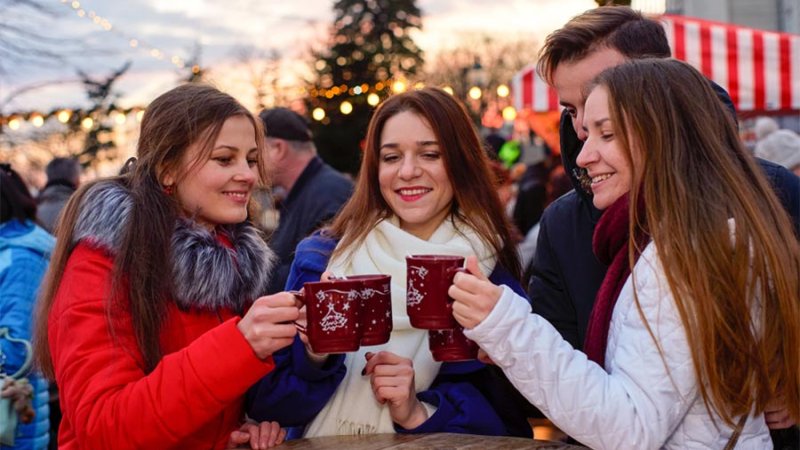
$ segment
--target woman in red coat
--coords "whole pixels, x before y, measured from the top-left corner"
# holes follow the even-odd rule
[[[247,218],[253,189],[265,180],[263,133],[259,121],[231,97],[209,86],[185,85],[163,94],[151,103],[142,120],[137,159],[124,175],[85,186],[72,197],[57,228],[57,245],[45,284],[37,326],[37,353],[42,371],[58,382],[63,419],[59,431],[59,448],[222,448],[248,443],[254,448],[266,448],[283,440],[283,433],[276,423],[245,423],[243,401],[246,390],[274,367],[271,353],[290,344],[296,332],[291,322],[299,317],[293,296],[285,293],[264,297],[274,256]]]

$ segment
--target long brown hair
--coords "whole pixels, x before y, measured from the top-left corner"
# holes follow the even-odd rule
[[[713,408],[730,427],[736,417],[764,411],[769,400],[784,394],[792,418],[800,419],[800,317],[800,248],[789,218],[762,171],[740,141],[732,117],[719,100],[705,77],[685,62],[665,59],[643,59],[608,69],[598,77],[597,83],[608,90],[610,115],[616,136],[630,161],[640,157],[643,170],[634,172],[630,203],[636,205],[643,196],[645,215],[630,207],[630,235],[635,237],[635,228],[644,224],[656,247],[689,341],[700,393],[709,411]],[[629,260],[633,262],[635,242],[629,240]]]
[[[268,182],[264,158],[264,141],[262,123],[232,97],[210,86],[199,84],[186,84],[173,89],[156,98],[148,107],[142,120],[137,152],[138,159],[126,175],[100,181],[118,183],[130,192],[133,206],[122,234],[121,244],[114,258],[114,274],[108,289],[107,311],[110,319],[119,310],[129,311],[137,343],[142,355],[143,370],[148,373],[153,370],[161,358],[160,331],[171,290],[170,271],[162,268],[166,261],[171,261],[171,240],[176,220],[182,211],[174,197],[165,194],[161,180],[166,173],[175,173],[179,182],[192,167],[181,167],[182,158],[191,144],[199,142],[202,151],[190,166],[204,163],[209,157],[214,143],[225,121],[233,116],[244,116],[253,124],[258,151],[257,164],[261,184]],[[48,343],[48,318],[69,257],[74,247],[73,234],[83,198],[96,181],[80,188],[68,202],[57,229],[57,243],[45,281],[37,313],[35,340],[35,354],[42,372],[50,378],[54,377],[53,365]],[[113,320],[109,320],[110,331],[113,335]],[[125,299],[124,304],[111,299]]]
[[[521,270],[518,257],[511,238],[511,227],[498,198],[494,176],[489,165],[489,160],[467,112],[451,95],[438,88],[425,88],[402,93],[389,98],[377,108],[369,124],[359,176],[352,196],[335,219],[328,231],[334,236],[342,239],[336,253],[344,253],[361,242],[378,221],[393,214],[380,191],[378,176],[381,133],[388,119],[402,112],[411,111],[423,117],[431,127],[442,150],[444,164],[449,178],[454,188],[454,200],[451,206],[450,220],[457,218],[472,226],[481,238],[493,248],[500,264],[519,280]]]
[[[539,53],[537,71],[543,79],[552,85],[554,73],[559,64],[580,60],[598,48],[613,48],[629,59],[638,59],[646,57],[669,57],[671,53],[664,27],[657,21],[646,17],[639,12],[627,6],[617,5],[592,9],[572,18],[566,25],[547,36],[545,43]]]

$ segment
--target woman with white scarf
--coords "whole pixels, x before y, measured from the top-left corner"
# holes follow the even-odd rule
[[[480,268],[496,283],[510,286],[521,295],[525,295],[519,283],[520,265],[510,237],[510,227],[497,196],[489,161],[471,121],[463,107],[450,95],[440,89],[426,88],[391,97],[377,109],[370,123],[360,173],[353,196],[328,228],[299,243],[286,288],[300,290],[305,282],[319,280],[324,272],[338,276],[381,273],[391,275],[393,330],[388,343],[338,355],[314,355],[299,336],[291,348],[274,355],[277,368],[251,390],[248,415],[254,419],[279,421],[282,426],[296,427],[289,433],[295,437],[389,433],[457,432],[478,434],[532,436],[518,395],[498,371],[477,361],[445,363],[435,362],[428,347],[428,331],[411,327],[406,310],[406,255],[419,254],[478,255]]]

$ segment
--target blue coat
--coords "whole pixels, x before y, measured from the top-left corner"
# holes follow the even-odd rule
[[[402,433],[452,432],[491,435],[508,435],[531,437],[531,430],[523,410],[524,400],[496,367],[485,365],[477,361],[443,363],[437,376],[430,388],[417,394],[420,400],[437,407],[436,412],[418,428],[408,430],[395,426],[396,431]],[[282,426],[295,427],[289,431],[289,437],[298,437],[329,400],[345,375],[344,355],[331,355],[322,367],[317,368],[308,362],[302,342],[297,338],[292,346],[274,354],[276,368],[253,387],[248,395],[248,416],[254,419],[278,421]],[[319,281],[337,241],[317,232],[298,245],[286,286],[287,290],[301,288],[306,281]],[[489,277],[494,284],[506,284],[521,296],[525,295],[521,285],[506,270],[497,267]]]
[[[8,327],[12,337],[30,340],[31,336],[34,308],[40,284],[47,267],[55,239],[41,228],[28,221],[22,223],[16,220],[11,220],[0,224],[0,327]],[[30,424],[18,424],[14,449],[42,449],[47,448],[49,437],[48,383],[38,373],[31,373],[27,376],[34,389],[33,405],[36,412],[35,420]],[[4,373],[15,373],[25,360],[24,348],[17,344],[13,344],[4,339],[0,339],[0,350],[5,357],[5,361],[0,357]],[[10,447],[1,445],[2,450]]]

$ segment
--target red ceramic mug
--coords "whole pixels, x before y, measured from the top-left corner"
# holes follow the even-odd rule
[[[464,257],[447,255],[414,255],[406,257],[407,273],[407,281],[406,306],[411,325],[416,328],[433,330],[440,329],[452,329],[459,326],[452,315],[452,304],[454,300],[446,293],[453,282],[453,278],[457,272],[463,271]]]
[[[429,330],[429,348],[435,361],[455,361],[472,360],[477,358],[479,347],[475,342],[467,338],[463,332],[463,327],[459,326],[453,329],[437,330]]]
[[[363,332],[361,321],[362,308],[359,290],[362,285],[361,281],[344,279],[333,279],[328,281],[310,282],[305,283],[302,292],[292,292],[306,307],[307,327],[297,327],[308,336],[309,344],[314,353],[344,353],[358,350],[360,345]]]
[[[393,328],[391,296],[391,275],[375,274],[377,275],[355,275],[347,276],[346,280],[353,280],[361,283],[359,290],[362,310],[361,315],[362,337],[360,343],[363,347],[383,344],[389,341],[391,332]]]

